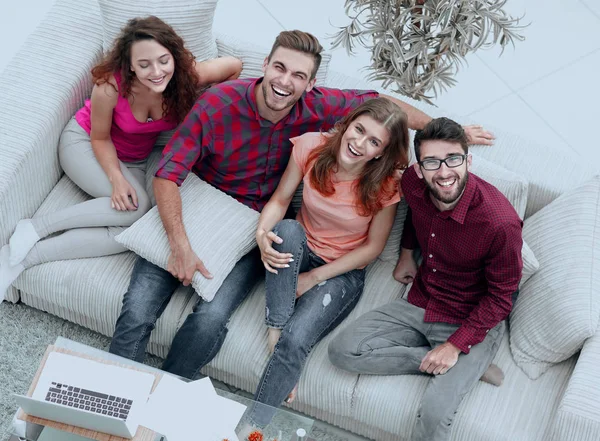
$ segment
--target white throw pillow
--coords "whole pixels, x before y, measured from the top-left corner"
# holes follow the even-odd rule
[[[528,185],[526,180],[514,173],[479,156],[473,155],[471,172],[496,187],[509,201],[522,219],[524,215],[527,203]],[[404,222],[408,208],[403,198],[398,207],[396,218],[388,239],[383,251],[378,258],[382,260],[395,263],[399,259],[400,245]],[[523,251],[523,258],[528,257],[527,266],[529,272],[538,265],[532,253],[524,248]]]
[[[540,263],[540,268],[522,288],[511,316],[510,341],[511,350],[516,363],[531,379],[536,379],[554,364],[567,359],[581,349],[585,340],[595,334],[598,327],[600,314],[600,175],[582,186],[564,194],[526,220],[523,234]]]
[[[111,49],[115,39],[129,19],[138,17],[142,18],[153,15],[164,21],[172,27],[184,41],[185,45],[195,56],[198,62],[217,57],[217,51],[215,39],[212,30],[213,19],[217,0],[130,0],[124,1],[118,0],[99,0],[103,31],[103,49],[105,53]]]
[[[218,34],[216,40],[219,56],[233,56],[243,61],[243,67],[239,78],[258,78],[263,76],[262,67],[265,59],[270,52],[270,48],[261,48],[238,40],[232,37]],[[316,85],[323,85],[327,77],[331,55],[322,51],[322,58],[321,63],[316,75]]]
[[[249,252],[256,245],[255,236],[259,213],[242,204],[230,196],[201,180],[193,173],[189,173],[181,188],[183,222],[192,248],[214,277],[206,280],[198,271],[193,277],[192,285],[198,294],[206,301],[211,301],[224,280],[239,259]],[[169,243],[156,206],[125,231],[117,236],[116,240],[127,248],[161,268],[166,269],[170,250]]]

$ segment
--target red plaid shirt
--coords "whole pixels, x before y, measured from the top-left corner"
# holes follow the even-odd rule
[[[203,93],[164,149],[156,176],[170,180],[180,185],[192,169],[202,179],[230,195],[251,208],[260,211],[274,192],[287,165],[293,146],[289,139],[305,133],[320,130],[327,131],[349,111],[365,101],[379,95],[374,91],[343,90],[318,87],[305,94],[294,106],[285,118],[275,124],[259,117],[255,95],[255,88],[262,79],[242,79],[219,84]]]
[[[468,354],[471,347],[483,341],[487,332],[508,316],[512,307],[512,294],[517,290],[522,272],[522,221],[508,200],[493,186],[475,175],[470,174],[462,197],[454,209],[441,212],[433,205],[425,185],[412,166],[403,175],[401,182],[402,190],[410,209],[406,219],[402,240],[402,247],[408,250],[420,246],[423,259],[407,298],[410,303],[425,309],[424,322],[441,322],[462,325],[447,340]]]

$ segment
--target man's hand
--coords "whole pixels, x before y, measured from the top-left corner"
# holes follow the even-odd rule
[[[189,245],[185,246],[181,246],[173,247],[169,256],[167,269],[171,274],[182,282],[184,286],[189,286],[196,271],[199,271],[205,278],[210,279],[214,276],[208,271],[201,260],[197,256]]]
[[[298,275],[296,298],[298,298],[308,291],[318,283],[317,279],[312,271],[302,273]]]
[[[424,372],[435,375],[443,375],[456,364],[461,350],[450,342],[445,342],[427,353],[423,359],[419,368],[421,372]]]
[[[415,277],[417,273],[417,265],[412,254],[412,250],[407,250],[403,249],[401,253],[400,257],[395,268],[393,272],[393,277],[399,282],[404,284],[408,284],[413,282]]]
[[[463,126],[467,138],[470,145],[493,145],[493,141],[495,137],[491,132],[487,131],[480,125],[471,125],[467,126]]]

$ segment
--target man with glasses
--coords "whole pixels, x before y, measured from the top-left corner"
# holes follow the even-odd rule
[[[446,118],[438,118],[428,123],[423,130],[417,131],[414,141],[417,162],[402,175],[401,188],[410,209],[404,226],[401,255],[394,272],[395,279],[404,284],[413,283],[406,300],[399,299],[365,314],[336,337],[329,346],[330,361],[338,367],[354,373],[386,375],[423,373],[432,375],[417,414],[417,421],[411,440],[449,440],[452,421],[462,398],[480,379],[500,386],[503,379],[503,372],[491,363],[500,344],[522,272],[522,221],[510,203],[495,187],[468,171],[471,165],[466,135],[460,125]],[[422,263],[418,268],[413,253],[418,246],[422,251]]]

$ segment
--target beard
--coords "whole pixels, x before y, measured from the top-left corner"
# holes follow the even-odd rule
[[[425,183],[432,196],[439,201],[445,204],[451,204],[455,202],[463,193],[466,185],[468,181],[468,172],[466,172],[464,176],[460,179],[456,174],[457,183],[455,191],[449,194],[442,193],[436,184],[425,179]]]
[[[295,99],[293,92],[286,101],[273,102],[269,97],[269,92],[274,93],[272,89],[270,84],[265,84],[263,81],[262,86],[262,91],[263,97],[265,104],[270,110],[275,112],[279,112],[285,109],[293,106],[299,99]]]

